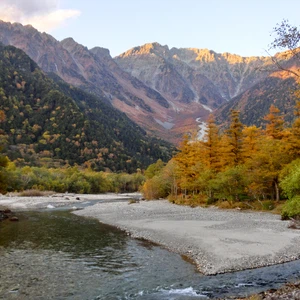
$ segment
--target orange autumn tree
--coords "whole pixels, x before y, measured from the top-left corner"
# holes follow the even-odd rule
[[[204,154],[203,151],[202,142],[196,139],[192,139],[187,136],[186,135],[182,144],[179,149],[179,154],[175,155],[174,160],[178,167],[179,171],[179,176],[180,178],[179,183],[183,196],[186,197],[190,192],[195,193],[197,189],[196,183],[196,179],[199,172],[199,167],[201,170],[204,164],[203,161]]]
[[[268,114],[263,118],[267,123],[264,131],[259,135],[256,138],[255,150],[250,158],[246,159],[246,166],[249,177],[249,183],[247,187],[248,194],[253,196],[256,199],[265,199],[270,198],[279,202],[280,198],[279,177],[282,168],[291,160],[286,150],[286,143],[284,139],[288,135],[288,131],[284,127],[284,122],[279,109],[273,105],[271,105]]]
[[[247,162],[247,160],[252,160],[254,155],[256,154],[259,148],[259,142],[261,141],[262,133],[261,129],[256,127],[257,126],[251,126],[247,127],[245,126],[242,131],[242,137],[243,141],[241,149],[241,153],[243,162]]]
[[[219,158],[220,160],[220,165],[223,172],[228,168],[236,166],[240,164],[242,160],[242,142],[243,144],[242,135],[242,130],[243,126],[239,118],[239,111],[231,110],[230,119],[230,123],[229,127],[225,132],[220,138],[220,152],[221,154]]]
[[[269,112],[264,118],[264,119],[267,123],[265,131],[266,135],[267,136],[276,139],[282,139],[283,137],[283,126],[284,122],[283,118],[280,114],[280,110],[272,104],[270,107]]]
[[[242,151],[243,162],[247,171],[246,172],[248,183],[246,189],[247,194],[252,198],[259,200],[258,199],[264,198],[265,192],[265,186],[262,180],[261,181],[260,169],[255,165],[258,154],[260,150],[260,146],[262,143],[264,138],[263,131],[255,126],[251,126],[247,127],[245,126],[242,132],[243,136],[243,140]]]
[[[207,128],[205,138],[205,140],[203,144],[205,153],[205,157],[204,161],[208,168],[216,172],[220,170],[220,159],[219,148],[220,144],[219,133],[219,129],[215,122],[215,117],[211,114],[208,119],[207,124]]]
[[[162,169],[160,178],[164,180],[162,175],[169,173],[166,177],[166,182],[168,182],[169,190],[173,200],[178,196],[177,202],[196,206],[200,203],[212,203],[217,200],[227,200],[231,206],[242,201],[265,200],[280,200],[281,191],[279,183],[281,170],[295,158],[299,158],[300,142],[300,104],[296,104],[295,114],[296,118],[291,128],[286,128],[280,110],[273,105],[270,106],[269,112],[265,117],[266,125],[264,129],[253,126],[244,126],[239,120],[239,111],[231,110],[231,121],[227,130],[220,132],[213,116],[208,117],[206,135],[203,141],[186,137],[172,161],[169,172],[164,172],[166,166]]]

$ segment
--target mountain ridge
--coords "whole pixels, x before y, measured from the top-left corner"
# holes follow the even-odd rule
[[[169,159],[173,148],[166,142],[147,136],[146,132],[124,114],[98,98],[66,83],[53,73],[52,79],[42,71],[23,51],[12,46],[0,46],[0,110],[4,112],[6,116],[5,120],[1,123],[1,134],[5,135],[7,139],[5,153],[19,165],[43,165],[54,166],[84,164],[96,170],[105,170],[135,172],[137,168],[145,168],[150,164],[161,158],[165,160]]]
[[[180,141],[184,133],[196,131],[199,125],[199,120],[205,121],[209,114],[221,107],[229,105],[230,101],[242,95],[267,78],[272,74],[272,57],[257,56],[245,57],[226,52],[221,54],[209,49],[181,48],[170,47],[154,42],[132,48],[118,56],[112,58],[108,49],[97,47],[90,49],[78,43],[72,38],[67,38],[60,42],[48,34],[39,32],[31,26],[24,26],[0,21],[0,42],[11,44],[24,50],[45,72],[53,72],[69,83],[98,96],[104,101],[121,111],[151,134],[176,143]],[[289,67],[293,67],[295,63],[285,57],[283,53],[277,53],[276,58]],[[261,69],[269,71],[263,73]]]

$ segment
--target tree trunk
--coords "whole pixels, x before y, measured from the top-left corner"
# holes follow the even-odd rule
[[[275,195],[276,198],[274,199],[277,201],[281,200],[280,199],[279,185],[278,184],[277,177],[274,181]]]

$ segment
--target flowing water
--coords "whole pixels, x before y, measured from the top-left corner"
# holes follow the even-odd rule
[[[209,299],[248,295],[279,286],[288,281],[292,281],[300,278],[300,260],[276,266],[213,276],[205,276],[196,271],[195,266],[178,255],[148,242],[132,239],[125,233],[113,227],[102,224],[95,220],[74,215],[67,211],[35,212],[18,212],[19,222],[12,223],[7,221],[0,223],[0,299],[136,299]]]

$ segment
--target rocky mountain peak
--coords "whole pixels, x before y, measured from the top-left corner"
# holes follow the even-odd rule
[[[174,58],[185,62],[196,61],[201,61],[206,62],[215,61],[217,58],[218,54],[215,52],[211,50],[207,49],[187,48],[172,48],[170,51],[170,55]]]
[[[24,26],[20,23],[16,22],[12,23],[8,22],[3,22],[5,21],[0,20],[0,30],[4,32],[10,30],[8,31],[12,31],[16,33],[27,35],[31,34],[33,35],[39,33],[39,31],[29,24]],[[44,32],[43,34],[45,34]]]
[[[163,46],[160,44],[156,42],[152,42],[154,43],[149,43],[145,44],[142,46],[138,46],[131,49],[120,55],[120,57],[124,57],[131,56],[136,55],[134,56],[142,55],[155,54],[160,56],[161,55],[165,55],[168,51],[169,53],[169,48],[167,45]]]
[[[191,48],[187,50],[189,50],[195,53],[197,56],[196,60],[199,60],[207,62],[216,61],[214,60],[218,59],[219,54],[213,51],[214,50],[205,49],[201,49]]]
[[[76,42],[73,38],[69,37],[61,41],[60,43],[64,49],[65,49],[71,53],[71,52],[78,51],[87,51],[88,49],[88,48]]]
[[[250,89],[267,78],[271,72],[261,72],[260,69],[267,69],[272,63],[272,57],[243,57],[235,54],[225,53],[220,53],[207,49],[185,48],[170,48],[155,42],[132,48],[126,52],[112,59],[108,49],[97,47],[90,49],[78,43],[72,38],[67,38],[60,42],[46,33],[41,33],[29,25],[25,27],[18,23],[8,23],[0,20],[0,43],[7,45],[12,45],[23,50],[46,72],[54,72],[68,83],[82,88],[99,96],[104,101],[111,104],[128,115],[132,119],[148,131],[170,140],[180,138],[180,134],[198,126],[197,120],[204,118],[223,103],[245,94]],[[290,53],[280,53],[275,58],[285,60]],[[298,67],[294,61],[290,60],[288,67]]]
[[[100,47],[95,47],[89,50],[91,52],[99,58],[104,59],[111,59],[111,57],[109,49],[104,48]]]

